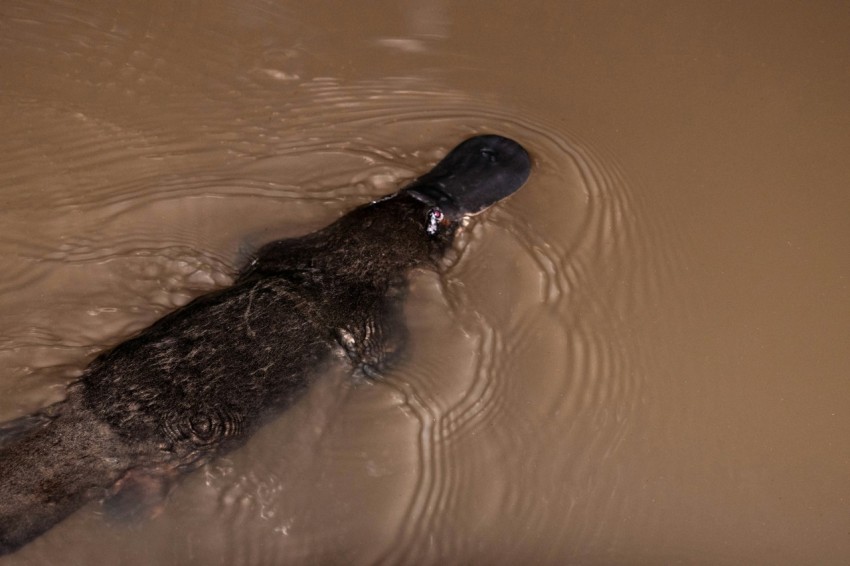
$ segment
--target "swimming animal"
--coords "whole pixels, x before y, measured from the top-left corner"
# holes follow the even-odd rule
[[[34,414],[0,426],[0,554],[12,552],[58,523],[91,499],[164,491],[174,478],[241,444],[268,419],[292,403],[329,362],[342,357],[356,371],[371,377],[380,371],[402,344],[401,308],[409,272],[415,268],[434,268],[451,243],[463,217],[479,212],[516,191],[530,175],[530,156],[517,142],[495,135],[480,135],[462,142],[431,170],[397,192],[355,209],[325,228],[304,236],[272,242],[260,248],[229,287],[202,296],[165,316],[134,337],[99,355],[68,388],[66,399]]]

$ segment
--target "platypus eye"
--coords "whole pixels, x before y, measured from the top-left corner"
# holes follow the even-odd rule
[[[497,156],[495,152],[491,149],[487,148],[480,149],[480,154],[491,163],[495,163],[497,160]]]
[[[431,208],[428,213],[428,220],[426,228],[426,232],[430,235],[434,235],[438,232],[440,223],[443,221],[444,215],[442,211],[438,208]]]

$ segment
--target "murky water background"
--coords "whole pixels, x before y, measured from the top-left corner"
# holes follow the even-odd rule
[[[247,446],[187,478],[173,493],[162,516],[132,525],[113,521],[93,504],[2,563],[15,564],[517,564],[844,564],[850,561],[850,254],[850,74],[850,14],[841,3],[504,2],[252,2],[4,2],[0,8],[0,361],[0,419],[14,418],[55,400],[94,355],[204,291],[226,284],[247,253],[266,240],[309,232],[426,170],[449,148],[472,133],[493,131],[519,139],[535,156],[536,168],[526,188],[470,225],[443,272],[417,274],[407,312],[412,341],[408,358],[378,383],[350,385],[344,376],[331,376]]]

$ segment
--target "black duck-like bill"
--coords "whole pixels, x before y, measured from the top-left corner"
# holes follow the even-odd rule
[[[466,140],[451,151],[430,171],[417,179],[404,189],[418,199],[440,209],[453,221],[463,216],[476,214],[512,194],[522,186],[530,175],[531,160],[527,151],[518,143],[508,138],[496,135],[479,135]]]

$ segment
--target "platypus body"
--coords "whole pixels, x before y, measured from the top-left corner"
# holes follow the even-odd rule
[[[67,398],[35,415],[0,426],[0,554],[10,553],[52,527],[90,500],[165,489],[172,479],[245,441],[267,419],[292,403],[329,361],[344,357],[355,371],[374,376],[401,345],[403,334],[400,311],[410,270],[434,267],[451,244],[462,217],[482,210],[517,190],[529,176],[530,160],[525,150],[513,140],[488,134],[466,140],[446,156],[436,167],[398,192],[354,210],[322,230],[298,238],[275,241],[262,247],[229,287],[200,297],[95,359],[69,388]]]

